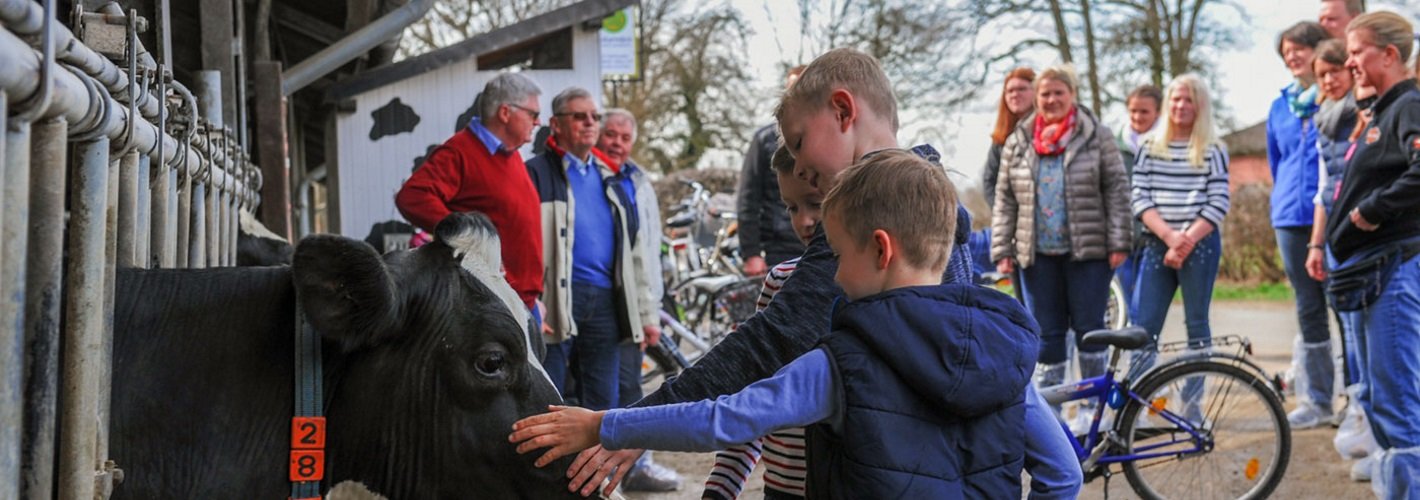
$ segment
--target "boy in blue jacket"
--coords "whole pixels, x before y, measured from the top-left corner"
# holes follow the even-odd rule
[[[522,453],[550,446],[538,465],[601,443],[605,448],[643,448],[682,451],[711,451],[752,440],[773,430],[808,425],[808,497],[819,498],[1019,498],[1025,449],[1025,392],[1038,348],[1033,322],[1011,298],[994,290],[967,284],[943,284],[942,277],[954,238],[957,208],[955,190],[942,169],[905,150],[876,152],[842,174],[824,201],[824,229],[839,263],[836,279],[848,300],[834,309],[831,332],[813,349],[768,378],[713,400],[601,412],[563,406],[516,423],[511,439]]]

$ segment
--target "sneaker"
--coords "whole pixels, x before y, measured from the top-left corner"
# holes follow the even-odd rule
[[[1350,473],[1351,479],[1356,482],[1369,482],[1372,478],[1372,469],[1375,459],[1376,454],[1372,454],[1355,462],[1351,468]]]
[[[682,481],[679,475],[673,470],[652,461],[647,462],[632,469],[623,480],[622,489],[626,491],[653,492],[667,492],[679,490]]]
[[[1308,402],[1301,402],[1298,407],[1288,414],[1288,420],[1290,425],[1293,430],[1301,430],[1315,428],[1325,425],[1329,425],[1334,417],[1331,412],[1324,412]]]

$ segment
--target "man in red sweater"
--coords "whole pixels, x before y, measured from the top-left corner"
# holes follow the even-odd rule
[[[513,73],[503,73],[487,82],[480,97],[479,114],[465,127],[432,152],[425,161],[404,184],[396,196],[395,203],[402,215],[414,225],[430,233],[449,213],[476,211],[486,214],[499,231],[505,277],[541,325],[541,309],[534,306],[543,289],[543,276],[540,201],[518,148],[530,141],[533,131],[540,121],[539,87],[527,77]]]

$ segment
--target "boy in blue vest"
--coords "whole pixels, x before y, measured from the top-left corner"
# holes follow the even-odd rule
[[[997,291],[967,283],[943,284],[942,278],[954,239],[957,211],[955,190],[941,168],[906,150],[885,150],[872,154],[841,174],[823,203],[824,229],[839,263],[835,280],[845,291],[832,316],[832,331],[817,346],[770,377],[715,400],[600,412],[562,406],[518,422],[510,438],[522,453],[550,446],[537,465],[598,444],[610,449],[641,448],[680,451],[711,451],[750,441],[773,430],[808,425],[808,497],[813,498],[1019,498],[1025,451],[1025,392],[1038,348],[1034,324],[1014,300]]]

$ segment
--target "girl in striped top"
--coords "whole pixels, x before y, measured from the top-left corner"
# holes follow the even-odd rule
[[[1215,133],[1208,89],[1203,81],[1193,74],[1184,74],[1173,80],[1166,90],[1166,113],[1163,130],[1142,144],[1132,176],[1132,210],[1147,228],[1134,294],[1138,312],[1137,324],[1145,328],[1157,341],[1176,290],[1182,288],[1187,333],[1191,346],[1201,346],[1210,336],[1209,309],[1221,253],[1220,227],[1229,209],[1228,156]],[[1153,363],[1153,347],[1137,358],[1133,370],[1136,375]]]
[[[764,497],[769,500],[805,498],[804,484],[806,477],[804,428],[791,428],[771,433],[753,442],[718,452],[712,469],[706,483],[702,498],[716,500],[733,500],[739,496],[757,463],[762,459],[766,466],[764,477],[765,488]],[[805,180],[793,174],[794,161],[782,144],[773,156],[771,162],[777,174],[781,194],[796,234],[806,246],[812,238],[821,218],[822,194]],[[794,258],[774,266],[767,275],[757,303],[757,310],[763,310],[795,270],[799,258]]]

